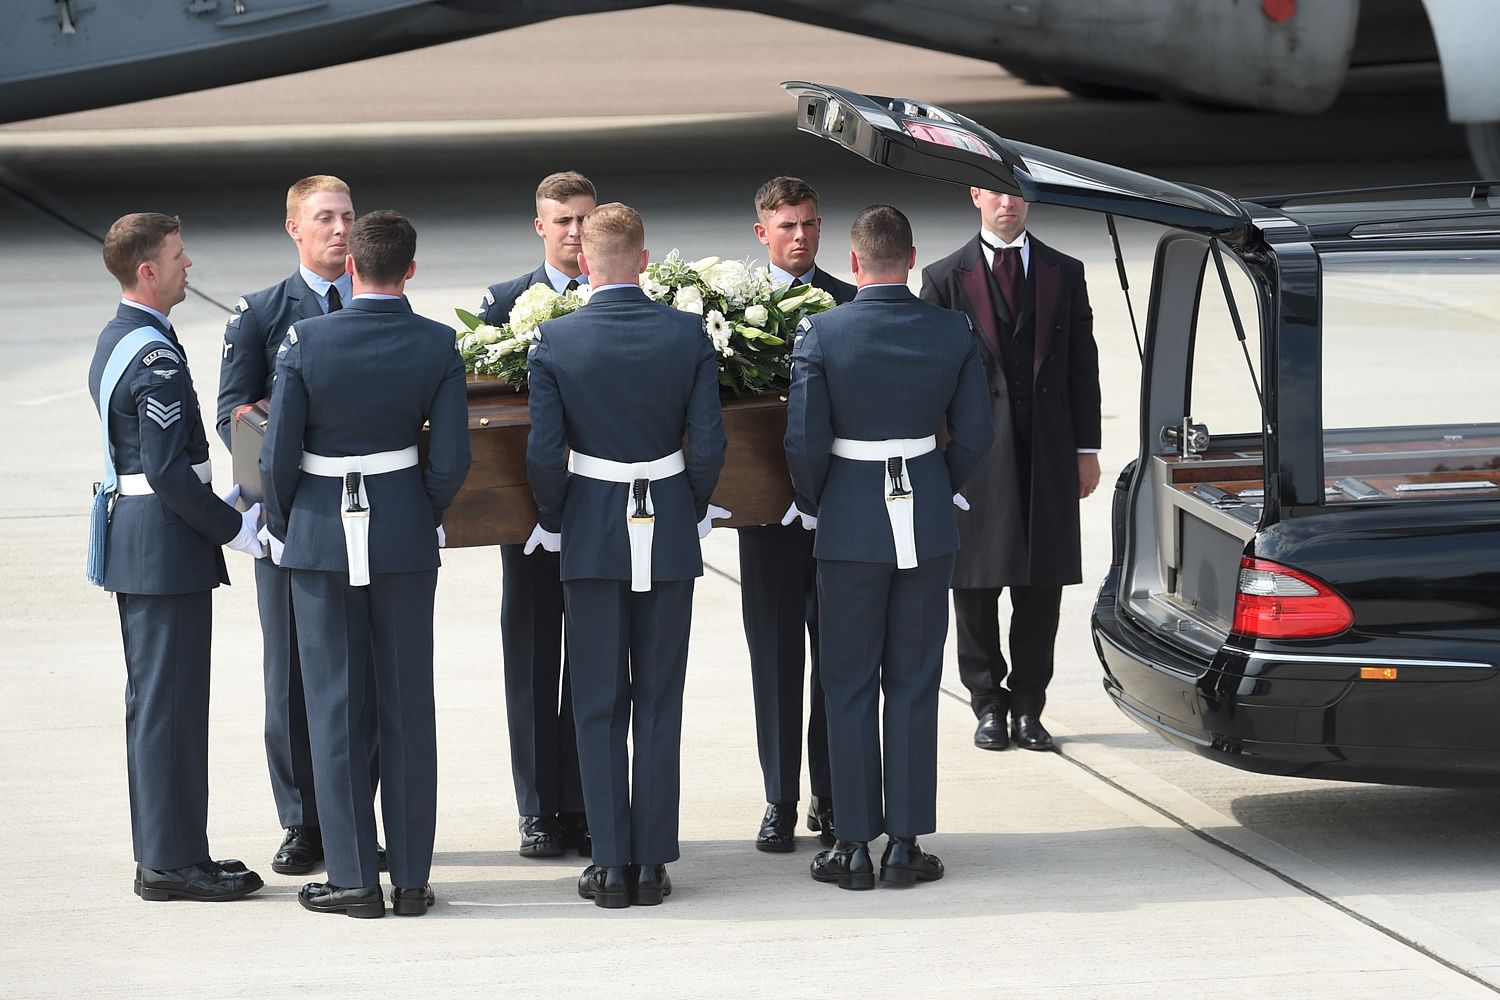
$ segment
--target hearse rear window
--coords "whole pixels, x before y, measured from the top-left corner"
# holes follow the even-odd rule
[[[1488,250],[1332,252],[1322,256],[1322,411],[1325,482],[1330,483],[1329,502],[1474,498],[1500,498],[1500,251]]]

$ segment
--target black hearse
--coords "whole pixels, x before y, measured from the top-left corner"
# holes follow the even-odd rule
[[[964,116],[910,100],[870,97],[819,84],[788,83],[798,102],[798,126],[897,170],[1172,227],[1158,244],[1144,339],[1139,453],[1115,486],[1113,560],[1091,618],[1106,690],[1127,716],[1179,746],[1235,767],[1268,773],[1422,785],[1500,784],[1500,277],[1500,206],[1486,184],[1333,192],[1242,200],[1001,138]],[[1224,393],[1226,364],[1237,367],[1243,393]]]

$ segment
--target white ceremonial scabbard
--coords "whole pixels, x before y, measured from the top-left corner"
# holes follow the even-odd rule
[[[345,537],[350,586],[368,586],[370,582],[369,543],[371,509],[366,488],[366,478],[416,466],[418,457],[417,448],[413,446],[405,449],[362,456],[328,457],[306,452],[302,454],[300,468],[310,474],[340,480],[339,513]]]
[[[642,594],[651,590],[652,582],[651,566],[655,516],[650,483],[679,474],[686,469],[683,454],[679,451],[649,462],[629,463],[596,458],[574,451],[569,455],[568,466],[570,473],[601,481],[628,484],[625,512],[631,564],[631,590]]]
[[[897,569],[913,569],[918,565],[914,531],[914,491],[907,470],[907,460],[936,450],[936,437],[930,436],[919,439],[893,439],[873,441],[835,438],[831,450],[831,455],[855,461],[880,462],[884,467],[883,496],[893,538]]]

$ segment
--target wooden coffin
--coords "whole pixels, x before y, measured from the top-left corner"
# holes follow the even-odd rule
[[[468,387],[470,440],[473,462],[464,486],[443,518],[448,547],[461,547],[525,542],[536,522],[536,511],[526,476],[525,453],[529,424],[528,397],[491,378],[472,375]],[[725,400],[724,420],[728,444],[726,462],[713,502],[733,512],[733,519],[715,524],[737,526],[779,522],[793,498],[783,447],[786,416],[785,398],[774,393]],[[234,482],[240,483],[248,503],[262,498],[258,461],[268,420],[269,400],[262,400],[236,412],[231,431]],[[425,462],[425,433],[421,456]]]

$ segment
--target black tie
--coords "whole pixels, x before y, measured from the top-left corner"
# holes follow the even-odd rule
[[[327,307],[327,313],[332,313],[338,311],[342,308],[342,303],[340,293],[335,285],[330,284],[326,295]]]
[[[800,287],[802,287],[806,284],[799,276],[791,282],[790,288],[794,289]]]
[[[570,278],[563,292],[572,292],[577,290],[580,286],[580,281],[576,278]]]

